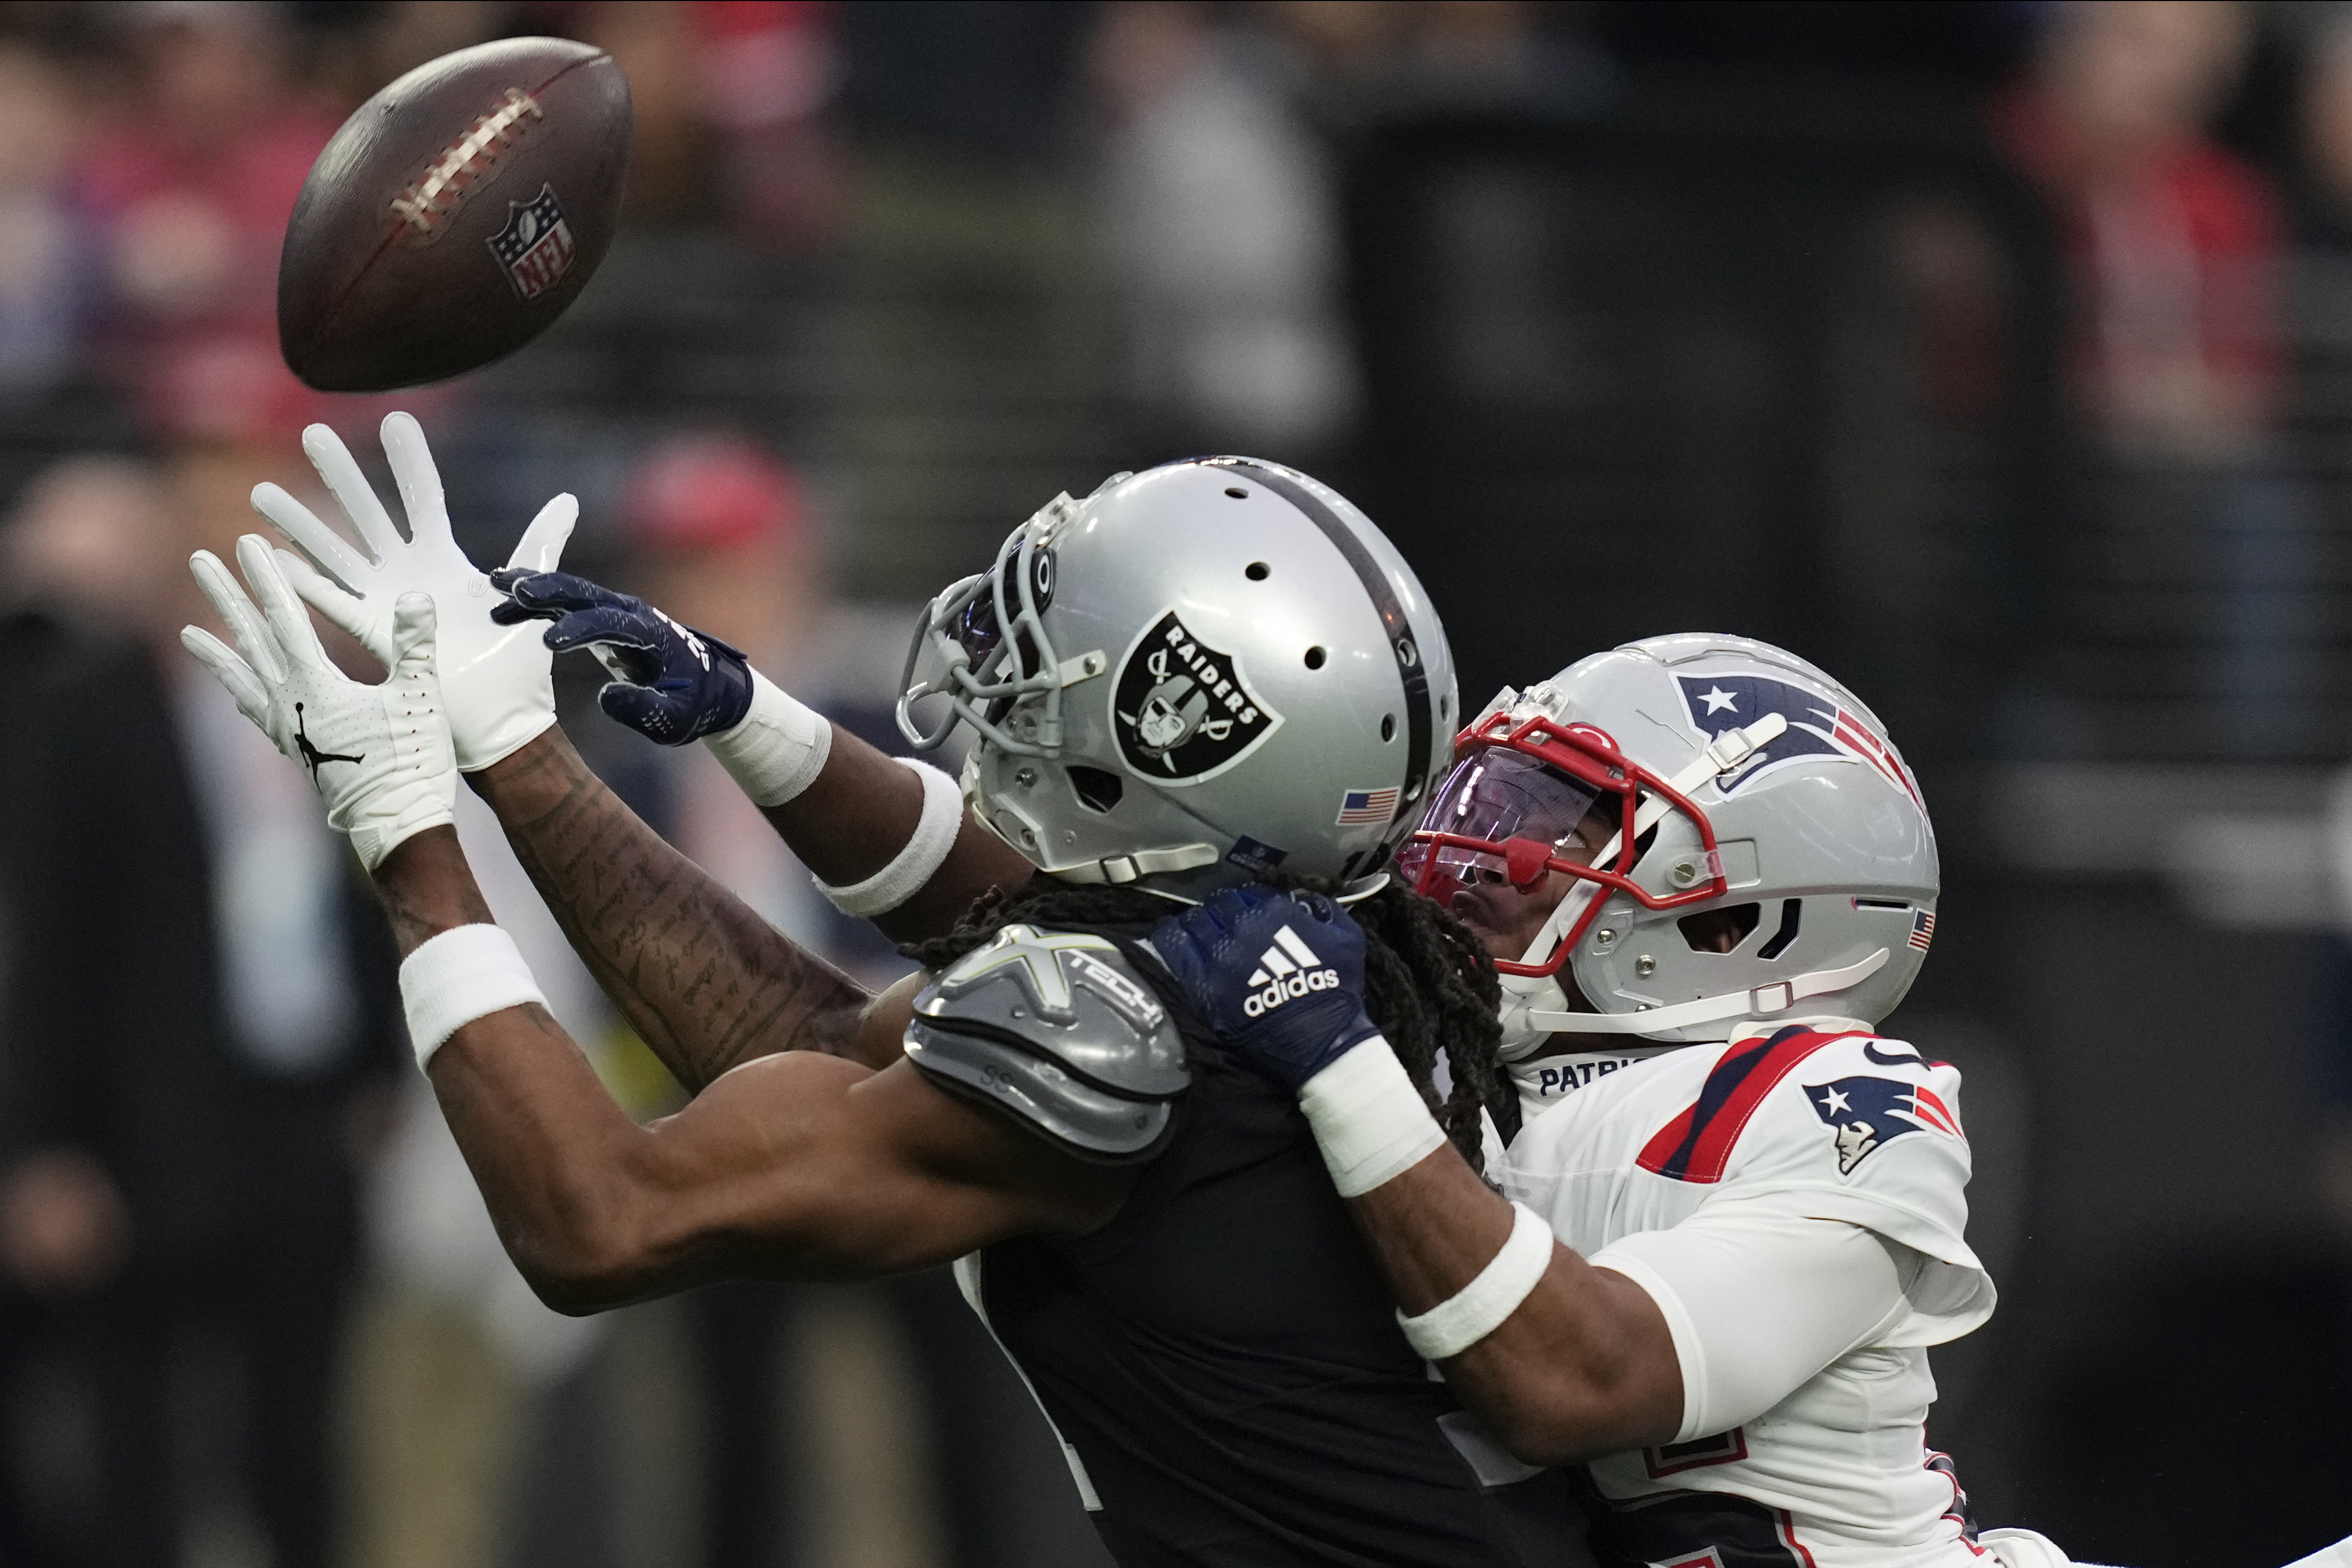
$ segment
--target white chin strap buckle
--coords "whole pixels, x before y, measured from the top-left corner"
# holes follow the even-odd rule
[[[1709,743],[1698,763],[1671,782],[1677,791],[1685,794],[1706,779],[1731,773],[1747,762],[1758,750],[1784,732],[1789,725],[1785,715],[1770,712],[1745,728],[1727,731]]]

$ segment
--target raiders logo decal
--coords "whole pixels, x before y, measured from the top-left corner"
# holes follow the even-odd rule
[[[1171,609],[1149,628],[1127,654],[1112,691],[1115,726],[1124,761],[1139,775],[1166,784],[1189,784],[1209,778],[1229,768],[1280,725],[1282,720],[1247,688],[1234,658],[1208,646],[1188,629]]]

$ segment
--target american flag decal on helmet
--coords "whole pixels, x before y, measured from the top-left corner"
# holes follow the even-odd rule
[[[1383,824],[1394,817],[1401,792],[1397,786],[1379,789],[1344,791],[1335,826]]]
[[[1925,952],[1929,948],[1935,926],[1935,914],[1931,911],[1923,910],[1916,911],[1908,939],[1908,946]]]

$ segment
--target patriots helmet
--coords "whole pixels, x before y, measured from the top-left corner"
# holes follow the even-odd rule
[[[1075,883],[1129,883],[1187,900],[1280,870],[1322,880],[1342,892],[1370,889],[1422,811],[1461,718],[1447,639],[1421,584],[1389,540],[1350,502],[1302,473],[1259,459],[1217,456],[1112,477],[1082,501],[1060,495],[1007,537],[987,570],[948,587],[921,615],[903,674],[897,721],[919,751],[939,747],[961,722],[977,735],[963,772],[964,795],[978,818],[1043,870]]]
[[[1627,1035],[1675,1043],[1724,1039],[1752,1020],[1837,1017],[1873,1025],[1896,1007],[1916,977],[1932,936],[1940,876],[1933,832],[1915,779],[1874,714],[1851,692],[1811,663],[1769,644],[1729,635],[1680,634],[1637,641],[1583,659],[1524,692],[1507,689],[1456,737],[1456,757],[1401,859],[1411,883],[1479,925],[1496,900],[1558,898],[1517,961],[1502,961],[1506,1056],[1524,1055],[1552,1032]],[[1559,976],[1566,968],[1589,1012],[1575,1006]]]

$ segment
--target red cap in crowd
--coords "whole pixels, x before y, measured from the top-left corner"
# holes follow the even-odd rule
[[[739,436],[701,434],[672,437],[656,447],[632,477],[624,494],[622,514],[634,543],[652,549],[726,550],[795,541],[805,526],[805,504],[793,470],[767,448]]]

